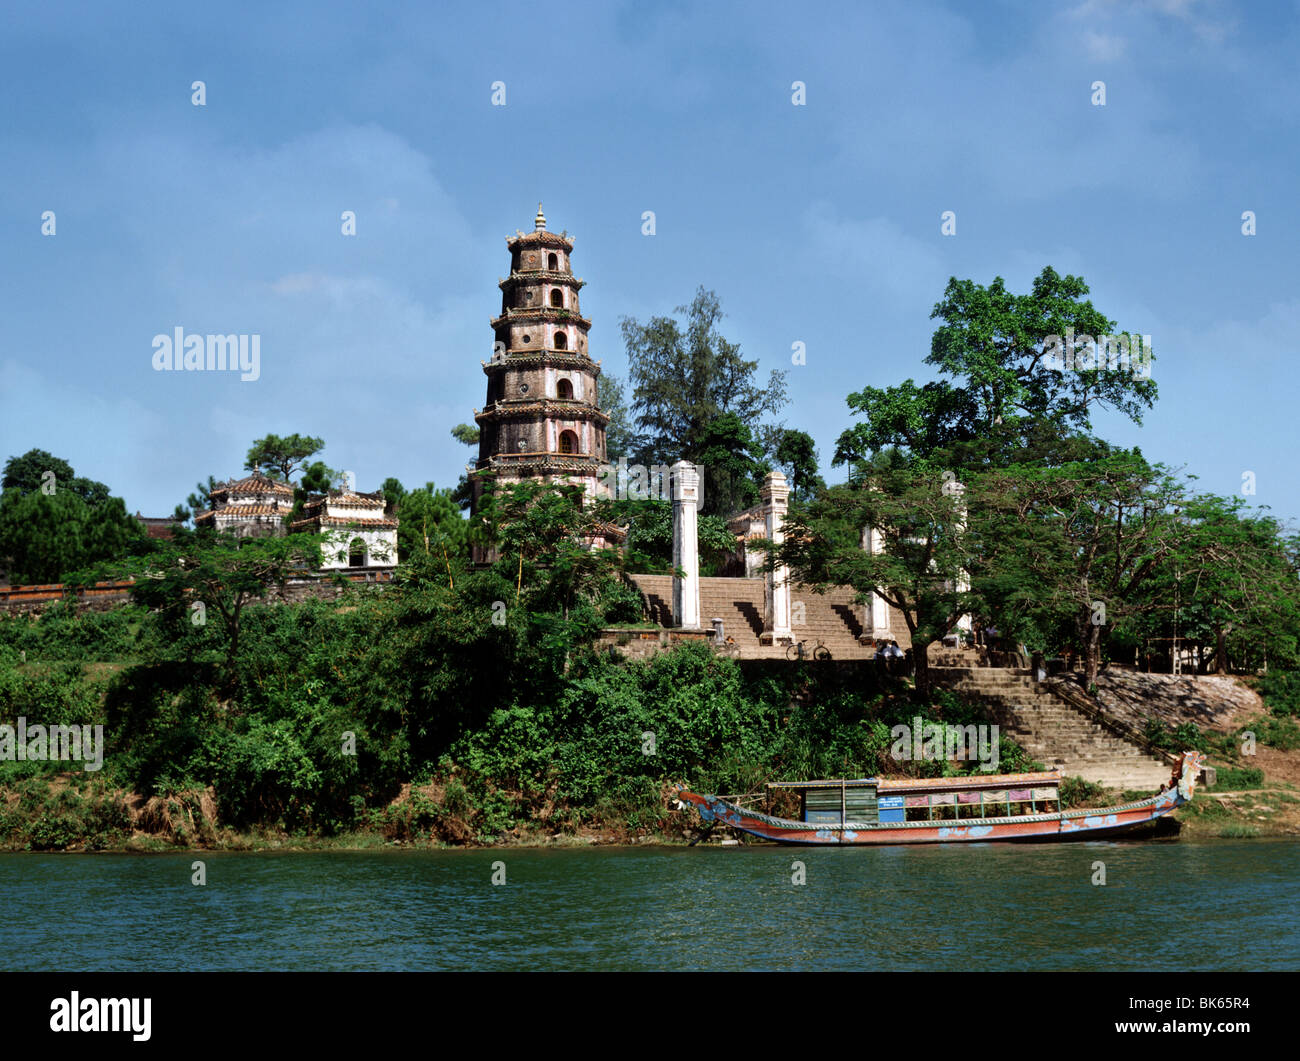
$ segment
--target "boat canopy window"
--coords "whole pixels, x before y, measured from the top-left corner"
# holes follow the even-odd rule
[[[804,821],[829,821],[843,816],[848,820],[898,822],[1014,817],[1060,811],[1059,786],[1063,776],[1057,771],[1003,775],[972,775],[946,778],[821,780],[797,782],[768,782],[768,790],[794,790],[800,792]]]
[[[1011,817],[1060,811],[1059,788],[1055,783],[1036,786],[1010,787],[1002,789],[982,788],[971,790],[956,789],[948,791],[909,793],[902,796],[906,821],[1003,817]]]

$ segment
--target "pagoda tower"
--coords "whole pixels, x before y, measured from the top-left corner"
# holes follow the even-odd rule
[[[488,379],[485,409],[474,413],[480,429],[480,454],[474,470],[474,500],[481,495],[483,474],[491,472],[499,483],[525,480],[566,481],[583,486],[589,498],[608,493],[608,485],[601,482],[601,469],[606,463],[606,426],[610,417],[599,409],[597,385],[601,365],[588,356],[589,321],[580,314],[579,293],[585,282],[572,274],[570,258],[574,242],[566,233],[549,232],[540,202],[533,231],[506,238],[511,255],[511,275],[498,283],[502,294],[501,315],[489,321],[495,336],[493,360],[482,364]]]

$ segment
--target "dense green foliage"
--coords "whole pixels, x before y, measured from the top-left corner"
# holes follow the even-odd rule
[[[600,517],[627,529],[625,565],[629,571],[649,573],[668,573],[672,571],[672,507],[670,502],[659,500],[620,500],[603,502],[598,510]],[[736,551],[736,541],[723,518],[715,515],[702,515],[697,518],[697,540],[701,574],[705,576],[716,575]]]
[[[668,823],[664,786],[681,781],[725,793],[756,790],[766,778],[892,772],[890,727],[920,717],[962,724],[987,721],[979,709],[945,693],[923,700],[898,683],[807,665],[746,666],[691,644],[643,661],[624,661],[592,645],[600,627],[625,615],[631,599],[613,554],[580,547],[586,516],[572,493],[515,485],[484,509],[498,527],[495,564],[472,569],[459,557],[416,556],[380,591],[346,589],[338,600],[258,607],[246,580],[256,568],[273,581],[298,544],[288,539],[221,544],[182,539],[136,595],[153,606],[74,616],[68,606],[0,622],[0,720],[104,724],[107,754],[96,783],[158,798],[194,836],[200,819],[184,810],[210,785],[222,824],[329,834],[355,827],[375,827],[394,837],[493,838],[516,829],[574,831],[589,825],[635,831]],[[48,808],[49,830],[24,836],[31,846],[104,843],[118,820],[110,800],[85,794]],[[0,772],[11,786],[67,768],[60,763],[9,763]],[[237,640],[227,621],[192,622],[195,595],[232,616],[240,593]],[[1003,739],[1001,765],[1009,771],[1031,767],[1015,744]],[[905,768],[931,773],[979,765],[920,761]]]
[[[1274,715],[1300,718],[1300,671],[1275,670],[1270,671],[1261,677],[1256,684],[1257,691],[1269,706],[1270,710]]]
[[[132,604],[106,614],[78,614],[68,602],[35,617],[0,617],[0,720],[105,726],[105,770],[61,789],[49,781],[66,763],[0,763],[0,840],[44,848],[112,844],[128,825],[114,786],[148,799],[182,839],[205,834],[203,803],[214,799],[222,824],[327,834],[368,826],[392,838],[493,839],[518,830],[573,832],[597,823],[636,832],[664,824],[674,782],[722,793],[753,792],[765,779],[957,770],[961,763],[892,761],[890,728],[919,718],[961,725],[989,722],[985,708],[929,687],[926,649],[967,613],[1011,643],[1083,659],[1088,686],[1106,660],[1194,643],[1217,669],[1270,667],[1258,686],[1270,710],[1231,735],[1150,722],[1146,738],[1175,752],[1192,746],[1234,761],[1248,732],[1273,748],[1300,748],[1300,539],[1267,515],[1197,491],[1162,466],[1090,435],[1096,408],[1115,408],[1137,422],[1156,397],[1149,375],[1091,363],[1056,371],[1039,354],[1053,335],[1101,336],[1115,327],[1090,304],[1083,280],[1045,269],[1026,296],[952,279],[933,315],[940,320],[928,360],[943,379],[854,392],[847,400],[860,422],[840,436],[835,462],[850,465],[847,484],[824,487],[810,436],[760,421],[786,404],[784,373],[756,385],[756,366],[718,332],[719,301],[703,288],[678,320],[622,321],[631,365],[629,398],[612,378],[600,390],[613,415],[609,454],[652,466],[689,458],[705,468],[699,539],[706,572],[736,548],[723,517],[755,501],[762,475],[775,464],[788,470],[794,495],[781,558],[799,581],[878,593],[900,611],[912,637],[916,687],[850,668],[737,662],[691,644],[636,662],[597,647],[601,629],[642,618],[641,600],[626,573],[670,570],[671,508],[660,500],[585,503],[578,487],[486,483],[472,521],[461,518],[471,487],[407,489],[389,477],[382,493],[401,521],[395,581],[293,605],[263,605],[272,586],[319,564],[320,538],[237,539],[186,531],[167,544],[150,543],[105,485],[78,479],[69,465],[37,449],[6,464],[0,506],[0,556],[18,579],[92,578],[92,569],[135,578]],[[269,435],[253,444],[247,464],[286,481],[299,469],[298,504],[338,476],[314,457],[322,439]],[[1036,767],[1006,736],[998,765],[1007,773]],[[613,524],[628,529],[624,551],[590,548]],[[211,503],[212,478],[188,499],[190,510]],[[1088,785],[1068,786],[1066,803],[1095,798]],[[458,424],[452,437],[473,447],[478,428]],[[470,546],[491,561],[469,564]]]
[[[468,538],[468,527],[451,489],[438,489],[433,482],[407,492],[393,479],[394,486],[384,491],[394,505],[398,522],[398,559],[404,561],[415,554],[450,558],[464,554]]]
[[[927,647],[965,612],[1007,644],[1082,661],[1084,687],[1091,687],[1105,661],[1116,658],[1167,669],[1174,653],[1194,648],[1202,670],[1300,667],[1300,538],[1279,522],[1237,500],[1201,494],[1172,470],[1092,436],[1092,417],[1098,409],[1116,410],[1137,423],[1156,398],[1149,347],[1136,348],[1085,298],[1089,289],[1081,279],[1044,268],[1028,294],[1009,293],[1000,277],[987,286],[952,279],[931,316],[939,320],[927,360],[943,378],[919,387],[912,379],[884,389],[869,386],[848,396],[849,409],[861,420],[839,437],[834,462],[851,466],[848,484],[825,491],[792,522],[783,556],[801,580],[848,583],[864,593],[877,586],[908,623],[922,683]],[[881,554],[863,559],[852,531],[870,523],[881,534]]]
[[[127,513],[123,499],[110,496],[106,485],[77,476],[67,462],[35,448],[20,456],[11,457],[5,464],[0,497],[0,568],[5,568],[14,584],[50,584],[93,564],[149,549],[142,525]]]

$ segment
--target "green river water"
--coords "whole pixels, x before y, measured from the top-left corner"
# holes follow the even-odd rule
[[[9,970],[964,970],[1275,970],[1300,968],[1300,844],[1258,841],[805,849],[770,846],[133,855],[0,854],[0,967]],[[206,863],[206,886],[191,884],[195,858]],[[1106,885],[1092,883],[1104,862]],[[793,884],[800,862],[806,883]]]

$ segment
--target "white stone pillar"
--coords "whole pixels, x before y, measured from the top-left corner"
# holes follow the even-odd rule
[[[890,634],[890,619],[888,606],[879,593],[872,593],[870,605],[864,606],[864,636],[878,638]],[[878,555],[883,552],[883,537],[875,527],[868,525],[862,531],[862,549],[869,555]]]
[[[958,498],[956,505],[959,515],[957,526],[957,532],[958,536],[964,533],[966,525],[967,507],[964,498],[965,489],[964,484],[953,483],[954,491]],[[957,619],[957,628],[965,634],[968,644],[973,631],[972,616],[968,612]],[[970,592],[969,573],[964,568],[960,571],[956,584],[957,592],[961,593]]]
[[[680,629],[700,630],[701,607],[700,602],[697,515],[702,493],[699,473],[693,464],[684,460],[673,465],[670,474],[670,489],[673,518],[673,566],[683,571],[683,577],[673,576],[673,620]]]
[[[760,640],[766,644],[792,640],[789,575],[788,567],[779,566],[773,571],[765,572],[765,602],[764,631]],[[766,474],[761,493],[767,538],[778,547],[784,542],[784,520],[788,510],[789,489],[784,474],[778,470]]]

